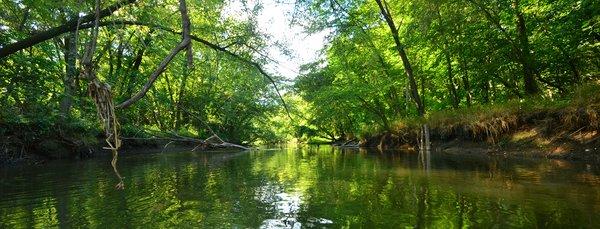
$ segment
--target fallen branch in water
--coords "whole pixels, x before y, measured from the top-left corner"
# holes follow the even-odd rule
[[[133,137],[121,137],[122,140],[165,140],[179,142],[203,142],[203,140],[197,139],[182,139],[176,138],[162,137],[158,137],[155,136],[147,138]]]
[[[245,150],[251,150],[251,148],[240,145],[227,142],[223,141],[221,138],[216,135],[211,136],[205,140],[176,135],[176,137],[172,137],[154,136],[148,138],[130,137],[121,137],[121,140],[160,140],[169,141],[164,148],[174,142],[187,142],[198,143],[198,145],[191,150],[194,151],[199,148],[203,149],[210,148],[237,148]]]
[[[212,133],[212,136],[206,139],[207,140],[204,141],[209,142],[209,140],[215,140],[218,142],[218,146],[225,147],[230,147],[239,148],[245,150],[250,150],[250,148],[239,145],[226,142],[222,140],[204,120],[191,112],[190,112],[183,108],[181,108],[181,110],[204,124],[208,130]],[[192,151],[193,151],[201,145],[197,145]]]
[[[214,134],[210,137],[205,140],[205,142],[210,144],[222,147],[230,147],[239,148],[244,150],[248,150],[252,149],[250,148],[235,144],[226,142],[221,139],[218,135]],[[213,142],[215,143],[210,143]]]

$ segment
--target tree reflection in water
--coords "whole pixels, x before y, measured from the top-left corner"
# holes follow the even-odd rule
[[[54,162],[42,167],[3,168],[0,172],[0,227],[130,227],[135,226],[174,227],[182,226],[205,227],[299,228],[306,227],[461,227],[598,227],[600,208],[600,178],[597,166],[563,161],[516,159],[470,155],[451,155],[432,152],[413,153],[343,149],[322,147],[239,153],[175,153],[123,156],[121,170],[129,175],[124,179],[131,187],[120,192],[112,187],[111,168],[105,165],[104,160],[92,160],[80,162]]]

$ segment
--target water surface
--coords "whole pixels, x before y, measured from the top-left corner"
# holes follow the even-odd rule
[[[119,162],[120,172],[125,178],[126,190],[116,190],[113,186],[117,183],[107,158],[102,158],[75,162],[57,161],[41,166],[28,166],[0,169],[0,228],[27,227],[90,227],[113,228],[136,227],[184,227],[225,228],[380,227],[393,228],[416,227],[477,227],[513,227],[600,228],[600,174],[598,166],[554,160],[513,159],[467,155],[432,154],[430,161],[422,160],[415,153],[367,151],[321,147],[308,147],[297,149],[269,150],[246,152],[187,152],[123,156]]]

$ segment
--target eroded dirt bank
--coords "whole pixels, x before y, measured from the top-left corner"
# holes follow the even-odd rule
[[[584,160],[589,162],[600,163],[600,130],[598,122],[598,111],[596,107],[565,109],[550,109],[532,113],[523,111],[519,109],[497,113],[469,121],[463,119],[455,120],[450,118],[428,122],[430,129],[431,149],[438,152],[457,153],[497,154],[512,156],[538,157],[574,160]],[[420,136],[419,125],[404,125],[401,129],[365,138],[359,142],[361,147],[376,147],[384,149],[399,148],[415,150]]]

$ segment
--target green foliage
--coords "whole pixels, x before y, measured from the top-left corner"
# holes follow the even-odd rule
[[[500,128],[516,107],[534,112],[555,107],[572,108],[569,115],[585,117],[568,123],[579,126],[583,121],[594,121],[595,103],[580,99],[584,95],[596,102],[595,86],[578,89],[581,85],[594,84],[600,77],[599,17],[600,3],[590,0],[574,1],[490,1],[472,0],[448,1],[400,0],[386,3],[399,34],[396,40],[375,1],[337,1],[303,0],[297,2],[295,22],[306,26],[308,31],[331,31],[323,59],[304,65],[285,96],[290,106],[292,120],[288,118],[270,82],[252,65],[200,43],[193,42],[193,66],[188,66],[185,55],[178,54],[143,99],[127,109],[117,111],[124,136],[148,136],[146,131],[171,132],[207,139],[215,132],[226,141],[245,144],[282,142],[297,139],[301,141],[326,140],[333,141],[346,140],[387,132],[399,132],[425,122],[418,117],[406,76],[405,63],[411,63],[420,96],[429,114],[426,118],[437,126],[458,123],[472,127],[497,125],[476,121],[493,119],[500,120]],[[32,136],[23,136],[27,140],[52,135],[58,130],[75,139],[82,132],[88,132],[86,139],[97,135],[99,126],[93,105],[87,97],[87,81],[79,77],[80,58],[90,37],[89,29],[65,34],[0,59],[0,122],[8,129],[25,125],[30,127]],[[115,23],[100,28],[94,61],[98,77],[110,85],[116,102],[124,101],[140,90],[156,67],[182,37],[168,30],[179,31],[181,19],[173,13],[178,1],[146,1],[128,5],[101,21]],[[224,1],[188,1],[193,34],[234,52],[238,56],[263,65],[271,60],[260,53],[270,46],[269,37],[261,33],[256,22],[261,5],[246,10],[247,17],[231,17],[223,12],[230,6]],[[2,0],[1,4],[6,11],[0,14],[0,44],[10,44],[75,18],[78,12],[92,12],[93,3],[38,1],[22,1]],[[121,24],[123,20],[150,23],[161,27]],[[401,60],[396,44],[401,44],[408,60]],[[528,88],[527,78],[540,88],[539,93]],[[115,3],[103,1],[102,7]],[[68,45],[76,38],[76,46]]]
[[[117,110],[124,137],[148,137],[155,132],[174,132],[187,136],[206,138],[212,136],[211,129],[226,141],[247,144],[258,142],[285,141],[286,137],[280,137],[288,123],[275,119],[283,114],[271,85],[255,67],[205,45],[193,42],[194,66],[187,66],[185,54],[179,54],[158,79],[144,98],[126,110]],[[71,34],[63,34],[55,38],[18,52],[0,60],[0,117],[0,124],[4,126],[2,132],[18,132],[33,136],[22,136],[24,141],[55,135],[59,132],[68,138],[81,139],[91,139],[99,134],[95,107],[87,95],[87,80],[79,78],[80,59],[90,38],[89,31],[81,29],[77,34],[77,43],[73,50],[68,44]],[[110,85],[116,103],[124,101],[140,90],[156,67],[182,37],[166,30],[180,31],[181,19],[172,11],[178,7],[178,1],[141,1],[124,7],[101,22],[113,22],[113,26],[104,26],[99,29],[98,47],[94,57],[98,77]],[[260,7],[247,10],[248,17],[230,17],[223,12],[228,3],[223,1],[187,1],[192,28],[192,34],[233,51],[237,55],[262,65],[268,60],[258,54],[267,46],[267,37],[258,31],[256,20]],[[36,32],[57,26],[75,17],[78,12],[93,12],[93,2],[66,2],[59,4],[52,1],[20,1],[2,0],[0,5],[9,11],[0,14],[0,46],[22,40]],[[168,30],[149,26],[122,25],[121,20],[152,23]],[[68,58],[71,52],[75,53],[75,61],[69,63]],[[110,5],[115,1],[102,1],[102,7]],[[25,125],[31,131],[17,130]],[[75,72],[69,72],[70,66]]]
[[[413,68],[420,94],[423,99],[431,121],[436,125],[452,129],[454,125],[466,125],[475,134],[495,128],[499,133],[506,129],[506,122],[513,123],[515,109],[546,109],[546,105],[557,107],[570,98],[577,100],[578,96],[570,96],[579,86],[595,82],[599,78],[598,18],[595,14],[600,8],[597,1],[492,1],[471,0],[457,1],[437,1],[405,0],[386,2],[399,32],[399,39]],[[295,85],[298,92],[310,105],[311,131],[303,131],[316,136],[326,133],[321,129],[335,130],[332,139],[357,135],[370,136],[385,132],[397,132],[405,127],[405,123],[416,115],[414,104],[411,100],[403,63],[396,51],[392,34],[374,1],[335,1],[335,5],[328,1],[302,1],[308,10],[301,13],[312,29],[334,28],[324,59],[306,66]],[[533,84],[541,87],[541,92],[530,98],[531,91],[526,86],[527,71],[534,75]],[[497,124],[478,122],[482,120],[497,120]],[[518,26],[520,14],[526,27]],[[321,121],[330,125],[322,129]]]
[[[554,127],[551,131],[557,132],[564,130],[572,132],[585,129],[593,131],[600,128],[600,98],[597,93],[600,89],[600,85],[591,84],[576,88],[573,94],[559,100],[533,98],[521,100],[512,100],[496,104],[490,104],[478,105],[473,107],[450,110],[442,110],[430,112],[429,116],[424,120],[411,117],[403,118],[394,122],[389,132],[400,135],[418,130],[422,124],[428,124],[436,138],[444,139],[461,138],[484,140],[497,143],[504,134],[514,132],[520,128],[533,124],[528,120],[540,120],[551,123]],[[363,129],[360,136],[365,139],[379,135],[387,131],[376,127],[368,127]]]

